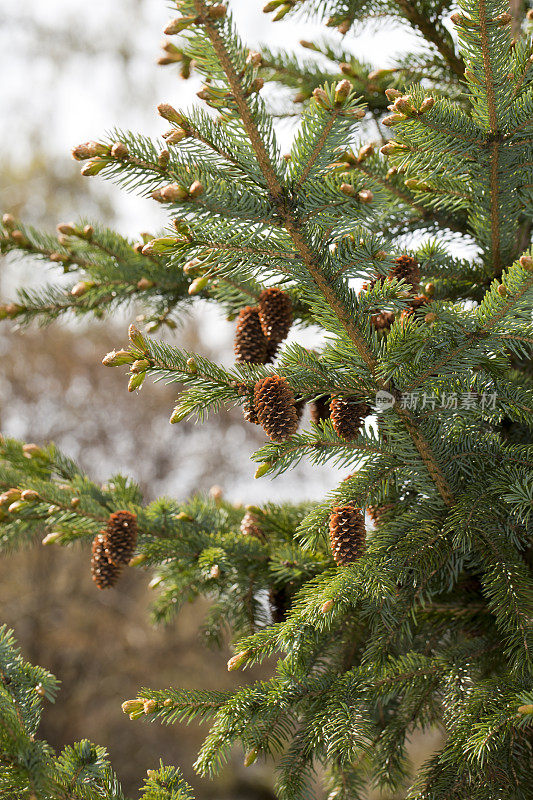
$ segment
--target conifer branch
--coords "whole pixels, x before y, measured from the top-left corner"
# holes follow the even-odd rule
[[[465,67],[463,60],[458,56],[450,45],[445,40],[425,14],[418,11],[415,3],[408,0],[394,0],[404,15],[412,25],[420,31],[426,40],[433,43],[455,74],[462,79],[464,75]]]

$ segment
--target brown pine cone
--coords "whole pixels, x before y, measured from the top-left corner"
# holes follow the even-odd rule
[[[413,291],[417,291],[419,286],[420,276],[420,271],[418,263],[414,257],[407,255],[402,255],[395,259],[394,263],[395,265],[390,272],[390,276],[399,280],[403,279],[406,283],[411,284]]]
[[[330,408],[331,396],[324,396],[316,399],[309,404],[310,410],[311,420],[315,425],[330,418]]]
[[[259,315],[259,311],[257,307],[246,306],[239,312],[234,343],[234,351],[237,363],[261,364],[265,362],[268,342],[262,331]]]
[[[335,562],[340,565],[351,563],[357,560],[363,552],[366,536],[364,516],[360,508],[349,505],[335,507],[332,511],[329,524],[331,549]]]
[[[285,378],[275,375],[262,379],[256,383],[254,393],[254,404],[259,422],[272,441],[282,442],[298,429],[298,416],[295,406],[295,398]]]
[[[125,510],[121,510],[111,514],[108,521],[104,534],[104,544],[106,556],[111,563],[117,566],[124,564],[128,564],[132,557],[137,541],[138,532],[136,515]]]
[[[331,412],[331,421],[334,429],[339,436],[348,441],[354,439],[359,433],[362,427],[364,418],[370,413],[370,408],[366,403],[358,401],[352,398],[338,397],[340,398],[332,398],[330,406]]]
[[[271,287],[262,291],[259,297],[259,317],[263,333],[274,345],[279,345],[287,336],[293,321],[292,306],[292,302],[290,296],[285,292],[275,287]]]
[[[394,504],[389,503],[379,506],[368,506],[367,511],[371,520],[376,527],[382,522],[386,513],[394,508]]]
[[[104,541],[104,533],[99,533],[94,539],[92,545],[91,570],[92,579],[100,589],[104,589],[109,588],[115,585],[119,577],[122,568],[110,562],[106,555]]]
[[[262,541],[265,541],[265,536],[259,524],[258,517],[251,510],[247,510],[241,521],[240,529],[242,534],[246,536],[252,536]]]

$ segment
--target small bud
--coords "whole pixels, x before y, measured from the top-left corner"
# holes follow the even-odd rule
[[[62,534],[58,532],[51,532],[46,535],[42,540],[42,545],[46,546],[55,543],[61,539]]]
[[[94,227],[90,225],[86,225],[83,229],[83,238],[84,238],[89,241],[92,239],[94,232]]]
[[[168,121],[177,124],[181,124],[183,120],[183,115],[176,111],[176,109],[170,104],[163,103],[158,105],[158,111],[161,117],[162,117]]]
[[[334,98],[336,104],[341,104],[345,102],[352,90],[352,86],[351,82],[346,79],[344,79],[337,84],[335,88],[335,93]]]
[[[373,202],[374,197],[373,192],[367,189],[364,189],[358,192],[357,197],[360,202],[365,204]]]
[[[272,463],[267,461],[267,462],[262,463],[257,469],[254,476],[257,479],[265,475],[272,467]]]
[[[412,114],[415,110],[412,101],[411,95],[403,95],[396,99],[393,105],[393,111],[402,113],[403,114]]]
[[[344,194],[348,196],[355,196],[356,194],[356,189],[351,184],[343,183],[342,183],[340,187],[340,191]]]
[[[533,704],[527,704],[519,706],[517,710],[519,714],[533,714]]]
[[[128,561],[128,566],[133,567],[139,566],[140,565],[146,561],[146,555],[142,554],[138,554],[130,559],[129,563]]]
[[[424,320],[427,324],[432,324],[437,320],[437,316],[434,312],[430,312],[425,315]]]
[[[278,7],[284,4],[285,0],[270,0],[263,8],[263,13],[269,13],[276,10]]]
[[[4,226],[5,227],[9,230],[14,228],[16,223],[15,219],[13,215],[9,213],[5,213],[2,217],[2,222]]]
[[[197,370],[197,365],[195,360],[193,357],[189,357],[191,358],[188,358],[186,363],[188,371],[192,374],[196,374]]]
[[[41,456],[44,454],[42,448],[37,445],[38,444],[32,443],[27,443],[23,445],[22,451],[25,457],[29,458]]]
[[[26,504],[22,501],[20,500],[16,500],[16,501],[10,504],[7,510],[9,514],[15,514],[20,510],[24,508]]]
[[[519,260],[520,266],[524,269],[529,272],[533,272],[533,258],[528,255],[522,255]]]
[[[42,697],[45,696],[46,693],[44,688],[40,682],[36,687],[35,685],[35,691],[38,695]]]
[[[154,287],[155,283],[152,281],[144,277],[143,277],[136,283],[136,288],[143,291]]]
[[[435,286],[434,284],[430,282],[425,285],[424,292],[428,297],[432,297],[435,293]]]
[[[188,195],[187,191],[176,183],[170,184],[164,187],[160,190],[160,195],[163,200],[167,202],[175,202],[182,201],[186,199]]]
[[[29,490],[24,490],[21,494],[20,499],[25,502],[34,502],[39,500],[39,495],[37,491],[32,490],[28,489]]]
[[[180,17],[173,20],[165,27],[164,32],[167,35],[175,35],[185,30],[193,25],[196,21],[198,17],[191,15],[188,16]]]
[[[392,114],[387,116],[382,120],[382,124],[388,127],[392,127],[400,123],[405,121],[408,117],[404,114]]]
[[[116,159],[123,160],[129,157],[129,152],[126,146],[122,142],[118,142],[112,145],[111,152],[111,156]]]
[[[220,576],[220,570],[219,565],[215,564],[211,567],[209,574],[212,579],[218,579]]]
[[[9,505],[16,500],[19,500],[21,496],[21,491],[15,488],[11,488],[0,495],[0,506],[4,506]]]
[[[201,291],[207,286],[209,278],[208,275],[207,275],[194,279],[189,286],[188,290],[188,294],[192,296],[193,295],[197,294]]]
[[[258,750],[255,748],[253,749],[247,753],[244,759],[244,766],[247,767],[251,766],[257,759],[259,754]]]
[[[260,91],[264,86],[264,81],[261,77],[256,77],[252,82],[250,86],[250,93],[256,93]]]
[[[369,82],[379,81],[380,80],[391,75],[395,72],[395,69],[389,68],[382,68],[373,71],[369,73],[368,78]]]
[[[123,349],[118,351],[112,350],[102,359],[102,365],[112,367],[132,363],[134,360],[134,356],[128,351]]]
[[[170,154],[167,149],[163,149],[158,156],[158,166],[165,170],[168,165],[170,160]]]
[[[146,359],[141,359],[133,362],[130,368],[131,373],[136,374],[142,373],[146,371],[150,366],[150,362]]]
[[[177,144],[189,136],[189,134],[184,129],[180,127],[172,131],[169,135],[165,137],[167,144],[172,145]]]
[[[123,713],[129,714],[143,710],[143,701],[138,699],[130,699],[132,700],[127,700],[123,702],[121,706]]]
[[[21,230],[15,229],[10,234],[10,238],[15,242],[21,245],[25,245],[29,243]]]
[[[505,297],[508,295],[508,291],[505,285],[504,284],[500,284],[497,289],[498,293],[501,297]]]
[[[184,419],[189,415],[190,411],[182,409],[178,404],[174,409],[171,415],[170,420],[170,424],[176,424],[180,422]]]
[[[77,146],[71,151],[73,159],[80,161],[86,160],[98,156],[107,155],[109,152],[109,147],[100,143],[93,141],[88,141]]]
[[[148,699],[144,701],[143,706],[143,710],[145,714],[150,714],[154,712],[157,708],[157,702],[153,699]]]
[[[393,88],[389,88],[385,90],[385,94],[388,100],[392,102],[393,102],[397,99],[402,96],[402,92],[396,89]]]
[[[94,176],[98,174],[107,164],[106,160],[98,159],[94,159],[89,161],[88,161],[80,171],[82,176]]]
[[[368,144],[361,147],[358,153],[357,162],[361,162],[374,154],[375,150],[373,144]]]
[[[71,236],[76,234],[77,230],[75,223],[59,223],[56,228],[58,234],[62,234],[66,236]]]
[[[71,289],[70,294],[75,297],[80,297],[84,295],[93,285],[94,287],[94,282],[83,281],[75,284]]]
[[[328,600],[321,606],[320,613],[324,615],[328,613],[332,608],[334,604],[334,602],[331,598],[330,600]]]
[[[142,372],[137,374],[133,374],[130,379],[128,385],[128,392],[132,392],[141,387],[144,381],[146,376],[146,372]]]
[[[166,707],[170,707],[174,705],[174,701],[171,699],[169,698],[165,700],[163,704]]]
[[[189,194],[192,198],[196,198],[203,194],[204,188],[200,182],[196,180],[190,185],[189,190]]]
[[[418,113],[423,114],[429,111],[435,104],[435,99],[432,97],[428,97],[423,100]]]
[[[507,12],[504,12],[496,17],[493,21],[497,26],[503,26],[507,25],[511,22],[513,18],[511,14]]]
[[[213,6],[208,9],[208,16],[213,19],[220,19],[226,16],[227,12],[227,6],[222,4],[218,4],[220,5]]]
[[[394,141],[389,141],[385,145],[381,147],[380,151],[383,155],[387,156],[398,153],[402,152],[406,148],[404,146]]]
[[[251,65],[255,67],[258,67],[262,65],[262,58],[261,54],[257,52],[251,51],[248,55],[246,59],[246,63]]]
[[[80,504],[80,498],[78,497],[73,497],[71,500],[70,505],[73,509],[77,508]]]
[[[250,650],[245,650],[240,652],[228,660],[227,665],[228,671],[233,671],[237,669],[246,661],[250,654]]]
[[[322,87],[318,87],[313,90],[312,94],[315,100],[319,106],[325,109],[330,109],[331,107],[330,101],[326,91]]]
[[[223,491],[221,487],[217,485],[215,485],[210,488],[209,493],[210,497],[214,500],[217,505],[222,501],[223,495]]]

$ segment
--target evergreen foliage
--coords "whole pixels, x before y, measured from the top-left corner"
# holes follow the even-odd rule
[[[137,487],[118,475],[99,487],[56,448],[3,440],[0,450],[0,542],[6,552],[38,537],[62,545],[94,538],[117,510],[135,514],[139,536],[131,565],[154,570],[155,620],[168,621],[184,601],[204,594],[212,603],[203,629],[209,642],[221,645],[228,627],[235,644],[232,671],[277,656],[272,677],[231,692],[142,689],[122,706],[132,719],[143,716],[166,723],[210,719],[212,726],[195,764],[200,775],[215,775],[238,744],[249,766],[259,757],[276,758],[279,800],[304,800],[320,796],[316,776],[322,772],[330,799],[363,800],[372,786],[392,800],[529,800],[533,783],[533,440],[532,347],[533,343],[532,170],[533,55],[529,16],[513,18],[504,0],[461,0],[456,4],[425,0],[272,0],[265,9],[279,19],[291,14],[313,15],[344,34],[375,16],[415,30],[418,50],[377,71],[355,59],[339,36],[304,45],[308,53],[248,52],[225,6],[204,0],[179,0],[163,62],[202,76],[205,84],[198,94],[211,110],[158,108],[171,127],[160,143],[121,130],[73,149],[87,176],[100,174],[169,206],[169,228],[135,243],[88,222],[61,224],[53,238],[4,215],[1,249],[61,264],[75,281],[21,294],[0,312],[10,320],[46,322],[67,312],[98,315],[135,300],[145,306],[146,332],[130,327],[128,345],[105,356],[104,365],[129,367],[129,391],[139,389],[147,376],[177,384],[180,393],[171,422],[240,404],[250,419],[258,386],[283,386],[283,410],[290,422],[256,453],[257,476],[282,474],[304,458],[350,470],[332,493],[315,503],[238,508],[217,496],[144,503]],[[83,742],[56,758],[47,745],[33,740],[41,702],[36,684],[50,697],[56,688],[51,675],[22,663],[5,631],[0,641],[2,676],[0,783],[15,797],[121,797],[103,751]],[[314,353],[294,341],[281,345],[274,364],[240,363],[229,369],[150,336],[161,324],[171,325],[196,298],[208,299],[233,317],[274,285],[291,297],[295,327],[313,324],[323,331],[323,347]],[[373,418],[346,437],[328,417],[292,433],[300,405],[332,398],[342,407],[366,408]],[[188,800],[191,792],[173,768],[160,767],[143,788],[145,798]],[[283,157],[276,136],[276,118],[295,114],[293,105],[271,99],[271,84],[304,107],[289,155]],[[441,729],[442,744],[414,776],[406,747],[414,730]],[[329,543],[330,530],[338,539],[341,509],[352,515],[342,527],[344,563],[334,562]],[[418,260],[423,293],[398,269],[400,256]],[[361,509],[376,520],[363,541]],[[286,612],[267,604],[283,596]],[[385,311],[391,326],[375,323]]]

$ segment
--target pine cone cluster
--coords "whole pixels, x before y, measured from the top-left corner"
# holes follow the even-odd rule
[[[327,396],[323,396],[316,399],[309,404],[311,420],[315,425],[330,418],[330,407],[331,397]]]
[[[409,306],[402,311],[401,316],[403,318],[409,317],[418,309],[429,302],[429,298],[424,295],[418,295],[409,300]]]
[[[100,590],[113,587],[118,580],[121,571],[121,567],[114,564],[107,558],[104,540],[104,533],[99,533],[94,539],[92,545],[91,570],[92,578]]]
[[[419,286],[420,276],[420,270],[416,258],[408,255],[402,255],[395,259],[394,264],[395,265],[390,272],[390,276],[399,280],[403,279],[406,283],[411,284],[413,291],[417,291]]]
[[[363,552],[366,536],[364,516],[360,508],[348,504],[341,506],[335,507],[330,516],[329,526],[331,549],[334,560],[339,565],[351,564],[358,559]]]
[[[138,532],[136,515],[124,510],[120,510],[111,514],[108,520],[104,535],[104,543],[106,556],[111,563],[117,566],[128,564],[133,555],[137,541]]]
[[[267,348],[268,342],[263,332],[261,325],[258,307],[247,306],[239,311],[234,346],[234,351],[237,363],[260,364],[265,363],[267,352]]]
[[[280,343],[285,339],[292,324],[292,303],[289,295],[276,287],[272,287],[262,291],[259,297],[258,306],[247,306],[239,311],[234,346],[234,350],[237,363],[262,364],[273,361]]]
[[[254,405],[259,422],[267,434],[273,441],[281,442],[297,431],[299,419],[295,406],[295,398],[285,378],[274,375],[257,381],[254,391]]]
[[[370,322],[376,330],[390,330],[395,318],[394,312],[383,311],[371,316]]]
[[[369,414],[370,408],[366,403],[358,401],[353,398],[347,397],[332,398],[330,405],[331,412],[330,416],[333,427],[337,434],[342,438],[349,441],[355,438],[359,433],[362,427],[364,418]]]

